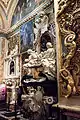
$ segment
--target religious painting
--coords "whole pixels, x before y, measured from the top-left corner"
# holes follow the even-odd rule
[[[20,31],[20,46],[21,44],[20,51],[21,53],[26,51],[31,48],[33,48],[34,35],[33,30],[33,21],[30,21],[26,23],[21,26]]]
[[[12,19],[12,23],[11,24],[13,25],[17,22],[23,18],[28,14],[30,13],[37,7],[41,4],[43,4],[41,3],[47,1],[45,0],[19,0],[18,4],[16,8]]]

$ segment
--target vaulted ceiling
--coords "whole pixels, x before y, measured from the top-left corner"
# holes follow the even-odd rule
[[[7,32],[8,29],[10,28],[11,24],[12,17],[17,4],[19,0],[0,0],[0,32],[2,29]],[[2,24],[2,25],[1,26],[1,24]]]

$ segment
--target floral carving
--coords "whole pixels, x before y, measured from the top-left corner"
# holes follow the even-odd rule
[[[9,37],[8,50],[8,55],[11,55],[18,54],[19,50],[19,38],[20,40],[19,34],[14,36],[10,38]]]
[[[58,13],[57,15],[59,27],[61,38],[62,50],[62,54],[61,59],[62,57],[62,62],[60,72],[60,77],[61,79],[60,86],[62,82],[61,92],[63,95],[64,93],[64,88],[66,89],[66,93],[65,97],[69,97],[72,94],[80,94],[80,64],[79,60],[80,62],[80,56],[79,58],[80,54],[80,0],[74,0],[76,1],[71,0],[70,2],[70,0],[66,0],[64,6],[62,3],[65,1],[63,0],[62,0],[58,2],[59,7],[59,9],[62,4],[63,8],[59,10],[58,9]]]
[[[72,24],[73,20],[73,16],[70,14],[66,13],[65,15],[63,14],[59,20],[60,26],[60,31],[64,39],[63,43],[65,48],[67,52],[65,52],[65,56],[64,56],[62,65],[64,66],[61,67],[60,74],[61,78],[64,79],[65,83],[67,80],[67,85],[66,83],[67,89],[67,95],[64,97],[69,97],[72,93],[72,91],[73,93],[75,89],[75,85],[73,77],[71,73],[68,68],[69,68],[71,60],[75,53],[76,48],[76,44],[74,40],[75,38],[75,34],[71,29]]]

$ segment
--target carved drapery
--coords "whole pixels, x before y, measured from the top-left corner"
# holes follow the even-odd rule
[[[59,28],[60,33],[61,37],[62,51],[61,60],[62,58],[62,63],[60,71],[60,77],[61,81],[60,83],[61,89],[61,93],[63,94],[65,90],[66,92],[66,93],[65,97],[69,97],[72,94],[80,94],[80,87],[79,89],[80,85],[80,56],[79,58],[80,54],[80,28],[79,30],[80,24],[80,0],[74,0],[76,1],[70,0],[65,0],[67,1],[62,0],[60,1],[58,1],[59,8],[58,11],[57,16]]]

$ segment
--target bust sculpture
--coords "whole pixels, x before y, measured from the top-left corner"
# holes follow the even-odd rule
[[[35,21],[35,26],[34,24],[35,27],[34,28],[35,40],[33,44],[34,44],[34,49],[38,51],[39,51],[40,44],[39,46],[40,42],[39,39],[40,41],[40,37],[46,30],[47,32],[48,24],[48,17],[44,11],[40,11],[42,12],[39,12],[38,17]]]

